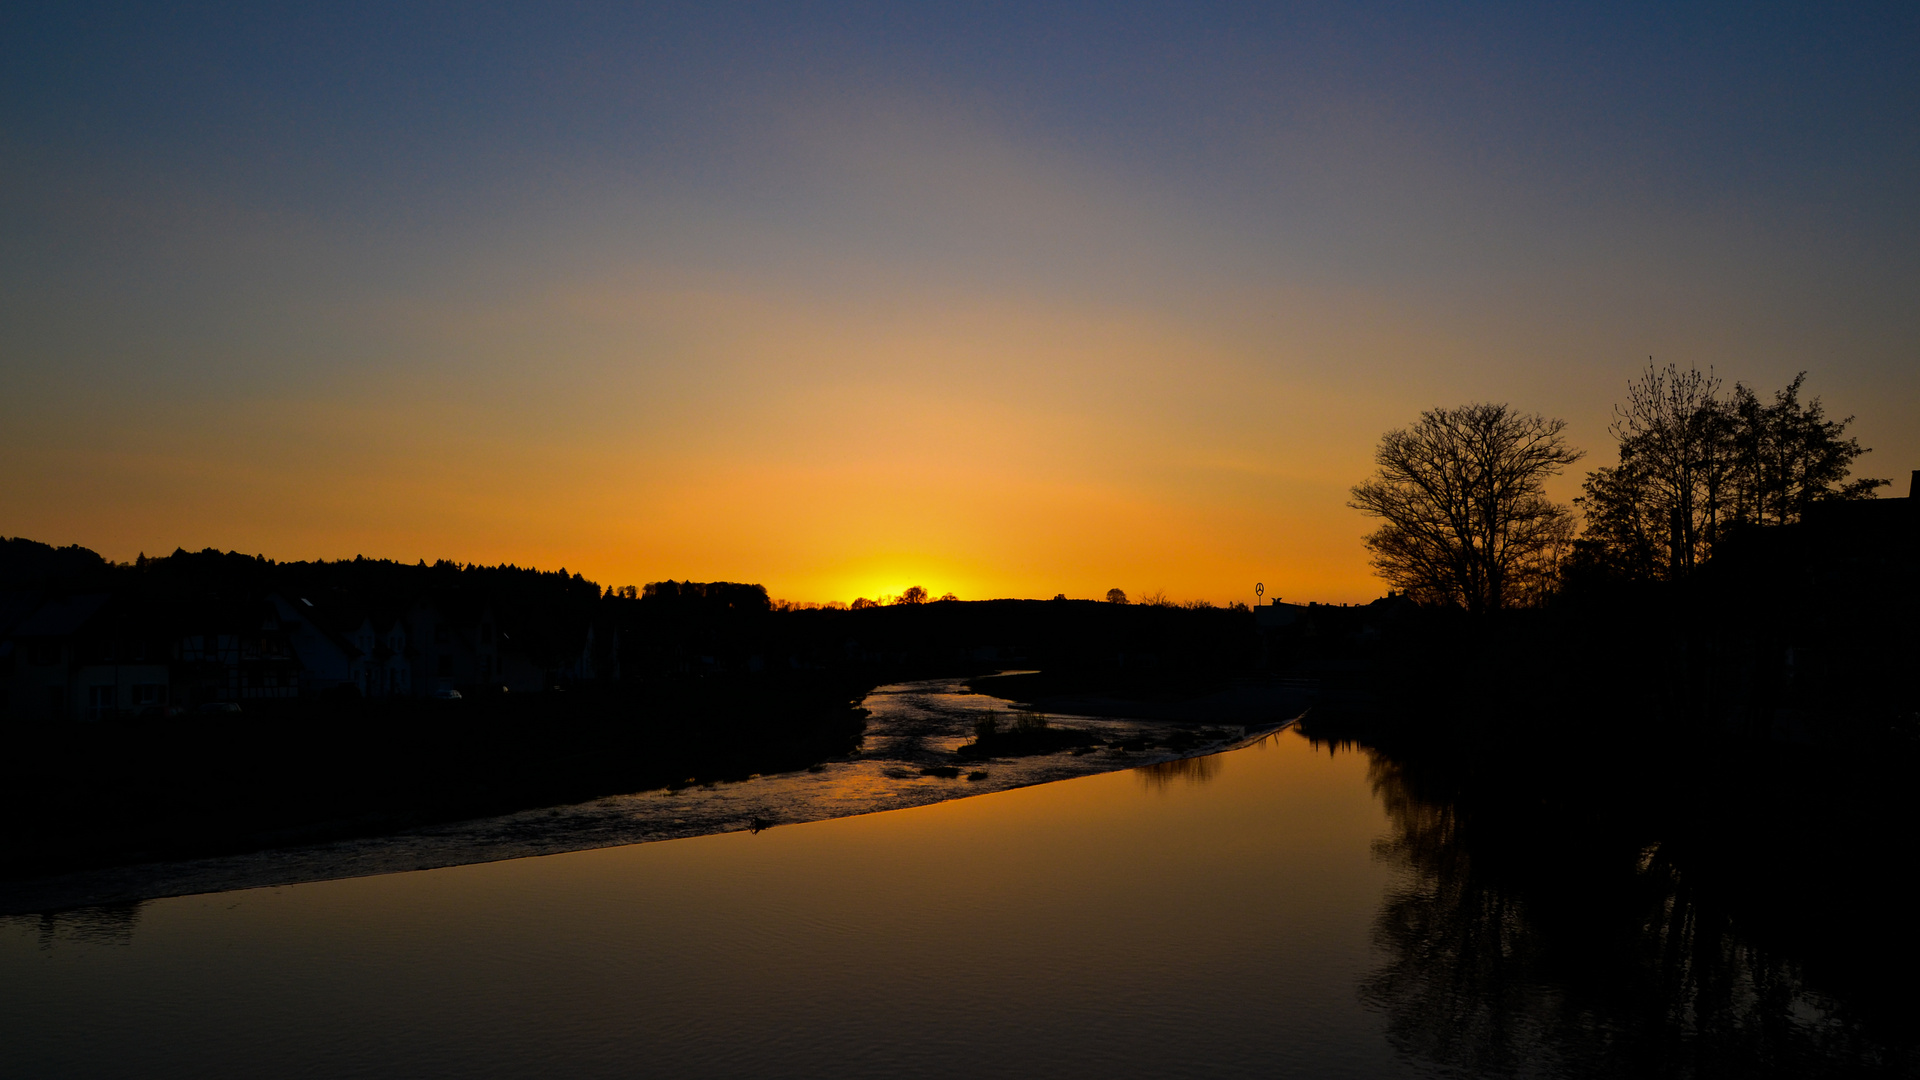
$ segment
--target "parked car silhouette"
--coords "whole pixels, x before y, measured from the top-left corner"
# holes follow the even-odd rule
[[[443,689],[438,691],[433,695],[436,700],[460,700],[463,696],[458,690],[450,689]]]

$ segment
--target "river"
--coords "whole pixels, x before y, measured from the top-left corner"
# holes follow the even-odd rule
[[[1633,1075],[1600,1059],[1575,1059],[1542,1018],[1555,990],[1515,981],[1516,1006],[1486,992],[1476,963],[1448,963],[1457,939],[1408,940],[1408,903],[1418,908],[1440,879],[1406,851],[1409,810],[1377,760],[1284,730],[1224,752],[847,817],[422,870],[167,898],[0,921],[0,1074],[23,1077],[1036,1076],[1284,1076]],[[1782,1004],[1784,1030],[1818,1037],[1837,1022],[1810,990]],[[1524,947],[1524,919],[1513,913],[1507,932]]]

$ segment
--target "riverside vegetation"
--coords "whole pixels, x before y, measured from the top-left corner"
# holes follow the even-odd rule
[[[1547,504],[1539,482],[1581,456],[1560,442],[1562,425],[1493,405],[1436,411],[1383,441],[1380,476],[1355,491],[1355,503],[1386,522],[1370,540],[1381,574],[1423,602],[1339,633],[1345,649],[1315,645],[1321,670],[1349,689],[1311,713],[1302,731],[1316,740],[1365,748],[1394,829],[1378,852],[1404,872],[1378,917],[1375,939],[1389,958],[1361,992],[1388,1017],[1388,1037],[1405,1052],[1463,1076],[1545,1070],[1563,1076],[1909,1076],[1920,1059],[1911,1024],[1920,944],[1905,913],[1904,869],[1918,854],[1908,785],[1920,757],[1920,684],[1912,677],[1920,583],[1920,521],[1913,498],[1871,499],[1886,480],[1848,475],[1864,449],[1794,381],[1768,402],[1742,385],[1726,396],[1709,373],[1648,369],[1618,413],[1619,460],[1585,478],[1580,532],[1571,509]]]

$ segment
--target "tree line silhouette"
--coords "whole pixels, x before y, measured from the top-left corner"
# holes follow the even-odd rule
[[[1584,511],[1585,529],[1577,529],[1574,510],[1547,498],[1545,483],[1585,456],[1565,442],[1566,421],[1520,412],[1503,403],[1428,409],[1413,426],[1386,432],[1375,454],[1377,474],[1352,489],[1351,506],[1383,522],[1365,541],[1382,579],[1421,602],[1453,605],[1475,613],[1545,604],[1570,572],[1640,581],[1677,581],[1701,567],[1728,539],[1756,526],[1797,524],[1818,503],[1870,499],[1889,479],[1850,477],[1853,462],[1869,451],[1845,433],[1853,418],[1829,420],[1819,397],[1802,402],[1804,371],[1767,401],[1739,382],[1728,395],[1714,373],[1648,366],[1616,408],[1610,431],[1618,441],[1618,463],[1589,472],[1575,505]]]
[[[1578,556],[1623,577],[1670,581],[1701,566],[1726,539],[1747,527],[1797,524],[1817,502],[1870,499],[1889,479],[1849,477],[1853,462],[1868,451],[1845,432],[1853,418],[1829,420],[1818,397],[1802,404],[1803,371],[1767,402],[1738,382],[1730,396],[1720,395],[1720,382],[1711,373],[1650,369],[1632,386],[1611,430],[1619,438],[1619,464],[1589,474],[1579,504],[1587,511],[1588,529]]]

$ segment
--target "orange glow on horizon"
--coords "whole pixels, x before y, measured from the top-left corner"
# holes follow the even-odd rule
[[[277,316],[242,288],[210,289],[178,324],[93,309],[91,294],[53,304],[4,341],[9,393],[0,396],[0,451],[11,467],[0,493],[0,530],[50,543],[86,545],[113,559],[212,546],[287,559],[378,557],[563,567],[613,587],[669,579],[750,581],[795,602],[874,600],[916,585],[968,599],[1165,595],[1174,601],[1248,602],[1258,581],[1270,599],[1364,602],[1385,594],[1361,543],[1373,523],[1345,505],[1381,434],[1436,406],[1491,399],[1566,419],[1588,467],[1609,462],[1611,409],[1654,338],[1679,358],[1761,386],[1777,385],[1829,344],[1815,321],[1794,337],[1751,315],[1767,295],[1733,286],[1691,298],[1684,321],[1639,252],[1667,231],[1617,231],[1570,277],[1483,266],[1477,286],[1359,260],[1338,274],[1157,188],[950,117],[844,115],[824,107],[754,146],[786,175],[814,176],[827,210],[841,200],[885,225],[864,233],[800,216],[777,228],[697,195],[589,192],[524,237],[488,234],[454,254],[420,254],[419,276],[277,295]],[[1920,380],[1905,363],[1889,376],[1868,365],[1814,375],[1833,415],[1858,413],[1869,473],[1902,475],[1916,449],[1910,417]],[[291,241],[249,216],[206,208],[209,232],[167,237],[168,266]],[[1553,267],[1577,237],[1549,231]],[[1578,493],[1577,473],[1549,486],[1561,501]],[[1875,356],[1911,353],[1890,337]]]

